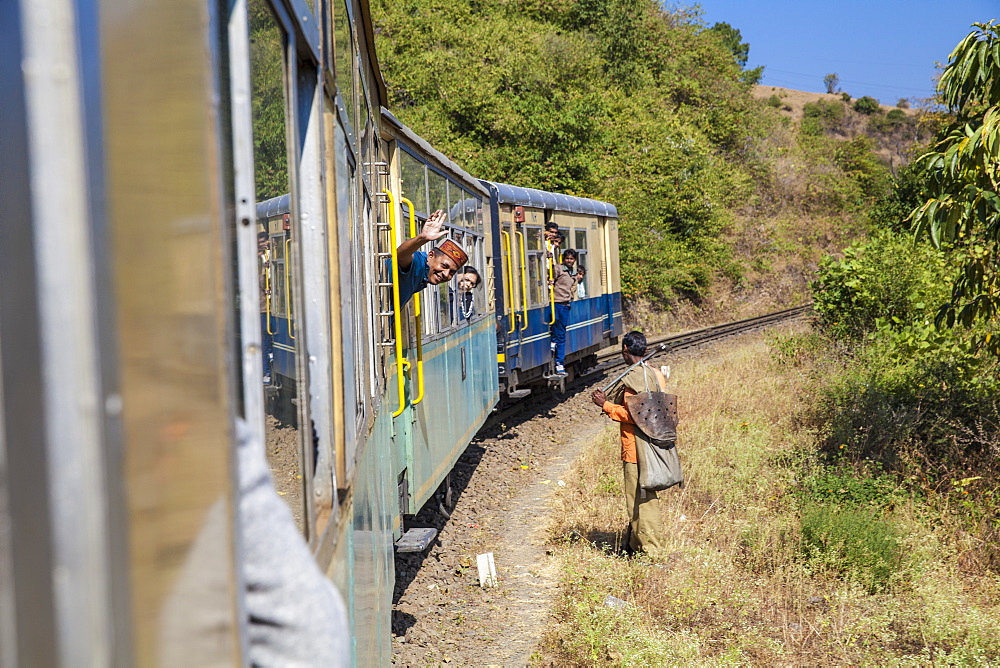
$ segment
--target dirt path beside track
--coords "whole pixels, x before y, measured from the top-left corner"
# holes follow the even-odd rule
[[[449,521],[444,521],[433,500],[409,526],[436,526],[441,530],[436,543],[423,555],[397,555],[397,583],[393,609],[394,657],[395,665],[527,666],[549,618],[558,588],[558,567],[546,546],[556,538],[548,534],[550,499],[564,488],[559,483],[571,474],[578,455],[611,425],[589,400],[589,389],[568,397],[531,400],[524,414],[479,435],[457,464],[452,479],[456,502]],[[475,555],[492,551],[501,583],[495,588],[480,589]]]

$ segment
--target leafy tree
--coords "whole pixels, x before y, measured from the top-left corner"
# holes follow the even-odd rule
[[[716,22],[709,30],[719,37],[724,47],[732,53],[737,64],[744,69],[741,79],[745,84],[752,85],[759,83],[763,75],[764,67],[760,66],[749,70],[745,69],[749,52],[749,44],[742,41],[742,36],[739,30],[724,22]]]
[[[869,96],[864,96],[855,101],[853,109],[859,113],[866,115],[871,115],[879,112],[881,109],[879,101]]]
[[[745,67],[748,59],[749,49],[749,44],[742,41],[741,31],[724,22],[717,22],[709,29],[720,38],[724,47],[731,51],[736,61],[741,67]]]
[[[828,94],[836,93],[839,85],[839,76],[835,73],[829,73],[824,78],[824,85]]]
[[[916,160],[924,180],[926,200],[912,211],[911,216],[916,234],[929,236],[936,247],[952,246],[961,258],[962,270],[952,286],[951,300],[940,309],[937,320],[950,326],[958,322],[968,326],[979,320],[991,321],[1000,313],[1000,195],[1000,28],[1000,24],[996,20],[986,23],[976,23],[973,30],[953,50],[938,85],[943,101],[955,115],[954,121],[931,151]],[[988,334],[986,341],[994,352],[998,351],[997,340]]]

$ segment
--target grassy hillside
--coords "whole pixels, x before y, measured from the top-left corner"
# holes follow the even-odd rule
[[[636,318],[668,309],[680,313],[724,308],[726,315],[762,310],[783,302],[806,298],[806,285],[821,254],[838,250],[865,229],[862,213],[887,187],[890,167],[876,156],[878,146],[859,135],[843,142],[829,127],[810,123],[810,132],[754,94],[733,50],[691,10],[668,11],[648,0],[406,0],[394,3],[379,0],[374,7],[377,45],[393,113],[472,173],[490,179],[612,201],[622,213],[622,284]]]

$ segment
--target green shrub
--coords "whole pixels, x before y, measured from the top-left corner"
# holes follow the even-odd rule
[[[878,100],[868,96],[865,96],[855,101],[853,108],[856,112],[867,115],[871,115],[879,112],[881,108]]]
[[[859,507],[872,507],[885,508],[890,506],[898,500],[900,493],[898,484],[892,476],[877,472],[859,475],[848,468],[839,466],[819,466],[817,470],[803,475],[798,493],[804,505],[821,505],[837,509],[847,509]],[[847,444],[838,444],[833,451],[838,459],[842,459]]]
[[[803,116],[807,118],[819,118],[827,128],[842,121],[844,117],[844,106],[840,102],[832,101],[828,101],[820,99],[815,102],[805,104],[803,108]]]
[[[816,311],[824,328],[836,337],[857,340],[874,331],[879,317],[902,323],[927,318],[933,309],[947,299],[948,289],[946,278],[949,274],[944,254],[927,244],[914,244],[909,237],[883,230],[876,231],[868,242],[853,245],[847,248],[842,259],[828,257],[821,261],[817,280],[811,284]]]
[[[781,99],[776,94],[772,94],[767,100],[768,105],[774,108],[780,108],[782,104]]]
[[[852,98],[850,94],[846,92],[841,92],[841,99],[846,103],[850,103]]]
[[[810,567],[821,572],[830,572],[863,587],[871,594],[887,591],[893,585],[904,563],[903,552],[898,533],[892,522],[884,518],[881,512],[860,508],[841,509],[811,504],[803,509],[801,520],[801,553]]]

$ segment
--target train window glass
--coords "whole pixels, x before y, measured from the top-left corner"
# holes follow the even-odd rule
[[[449,211],[448,202],[447,182],[445,177],[432,170],[428,169],[428,194],[429,198],[428,207],[430,212],[438,210]]]
[[[262,353],[269,414],[265,423],[266,450],[276,488],[289,505],[297,526],[304,532],[306,512],[305,475],[300,455],[301,445],[297,411],[293,400],[298,394],[297,354],[300,349],[296,341],[294,314],[289,318],[289,301],[293,296],[288,252],[290,235],[295,226],[290,217],[287,231],[283,220],[292,213],[286,209],[265,222],[269,237],[269,283],[271,288],[270,313],[265,312],[261,319]],[[282,33],[266,0],[249,0],[248,7],[250,38],[250,56],[256,197],[261,202],[290,192],[286,135],[286,60],[287,36]]]
[[[284,235],[270,235],[270,261],[271,311],[272,316],[281,318],[287,316],[286,303],[286,279],[288,275],[286,269]]]
[[[528,288],[528,307],[536,307],[545,304],[548,290],[543,290],[543,285],[547,276],[543,248],[542,227],[526,227],[523,232],[525,236],[525,242],[527,253],[526,263]]]
[[[443,331],[451,327],[452,321],[452,294],[455,292],[451,281],[442,283],[436,286],[438,306],[439,331]]]
[[[578,250],[587,250],[587,230],[574,230],[575,241],[575,245],[573,247]]]
[[[539,251],[543,249],[542,238],[542,228],[533,227],[529,228],[526,228],[524,232],[526,237],[525,240],[528,251]]]
[[[350,132],[357,132],[356,85],[354,80],[355,62],[350,19],[346,3],[335,3],[338,10],[334,15],[334,27],[335,73],[337,86],[346,107],[351,128]]]
[[[331,272],[338,282],[331,288],[331,304],[342,304],[343,308],[331,310],[334,351],[333,361],[335,404],[335,417],[339,417],[342,405],[343,419],[336,432],[334,460],[334,476],[340,490],[346,493],[346,485],[353,471],[358,416],[364,415],[364,403],[358,403],[356,362],[354,358],[356,345],[353,309],[349,307],[353,299],[352,258],[352,241],[354,229],[350,199],[350,176],[351,166],[348,158],[346,137],[334,111],[328,107],[325,116],[327,136],[332,137],[333,147],[328,153],[328,171],[332,165],[333,197],[328,196],[328,223],[332,226],[329,231]]]
[[[405,151],[400,151],[401,192],[402,196],[410,200],[418,213],[428,214],[426,186],[426,170],[424,164]]]

